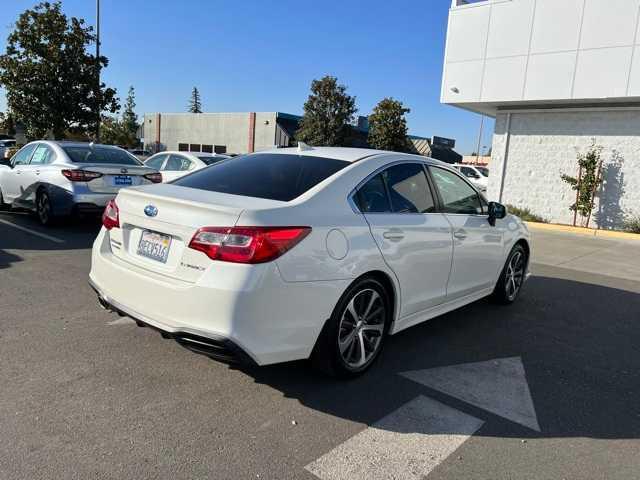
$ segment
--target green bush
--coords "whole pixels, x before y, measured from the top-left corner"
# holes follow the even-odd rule
[[[510,205],[506,205],[508,213],[515,215],[519,217],[524,221],[536,222],[541,223],[549,223],[547,220],[540,216],[535,214],[527,208],[521,208]]]
[[[640,216],[634,216],[636,217],[631,217],[626,219],[624,224],[623,227],[625,231],[632,233],[640,234]]]

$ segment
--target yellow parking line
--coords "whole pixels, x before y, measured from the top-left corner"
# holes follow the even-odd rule
[[[22,226],[13,223],[2,219],[0,219],[0,223],[8,225],[32,235],[37,236],[50,241],[61,244],[66,242],[59,238],[50,235],[44,234]]]

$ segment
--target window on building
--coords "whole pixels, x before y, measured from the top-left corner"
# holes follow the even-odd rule
[[[201,150],[201,145],[199,144],[190,144],[189,147],[189,151],[192,152],[200,152]]]
[[[213,145],[204,145],[203,143],[202,147],[201,152],[206,153],[213,153]]]
[[[226,145],[215,145],[214,148],[214,152],[218,154],[223,154],[227,153],[227,149]]]
[[[189,145],[185,143],[179,143],[178,146],[178,151],[189,151]]]

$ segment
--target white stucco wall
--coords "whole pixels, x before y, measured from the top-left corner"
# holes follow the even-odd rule
[[[568,224],[572,223],[573,214],[568,208],[575,200],[575,192],[559,178],[562,173],[577,176],[578,169],[576,157],[577,149],[585,153],[593,138],[604,147],[602,156],[605,162],[605,181],[594,209],[593,224],[605,228],[620,227],[624,215],[640,215],[640,107],[639,109],[551,111],[511,113],[510,131],[502,203],[528,208],[552,222]],[[498,200],[507,138],[507,113],[497,115],[491,162],[491,175],[487,194],[490,200]]]

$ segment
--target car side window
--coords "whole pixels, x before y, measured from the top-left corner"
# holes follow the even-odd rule
[[[479,194],[474,189],[455,173],[438,167],[430,167],[430,171],[441,198],[443,205],[444,213],[463,214],[475,215],[484,213]]]
[[[474,171],[474,169],[467,167],[461,167],[461,172],[468,178],[469,178],[477,179],[481,177]]]
[[[372,178],[359,189],[355,196],[355,200],[359,208],[362,213],[391,213],[391,208],[384,181],[381,173]]]
[[[159,156],[153,158],[146,162],[145,163],[146,166],[159,170],[162,166],[164,162],[167,157],[167,155],[157,155]]]
[[[170,155],[168,160],[163,170],[168,171],[184,171],[188,169],[192,161],[185,157],[177,155]]]
[[[30,165],[45,165],[51,163],[53,160],[53,151],[47,146],[43,144],[39,144],[36,148],[31,158]]]
[[[37,144],[29,144],[24,147],[18,152],[14,156],[12,160],[12,164],[14,167],[20,165],[25,165],[29,164],[32,154],[35,149]]]
[[[392,166],[382,174],[387,184],[392,208],[395,213],[432,213],[436,212],[435,203],[427,179],[423,166],[417,163],[408,163]]]

